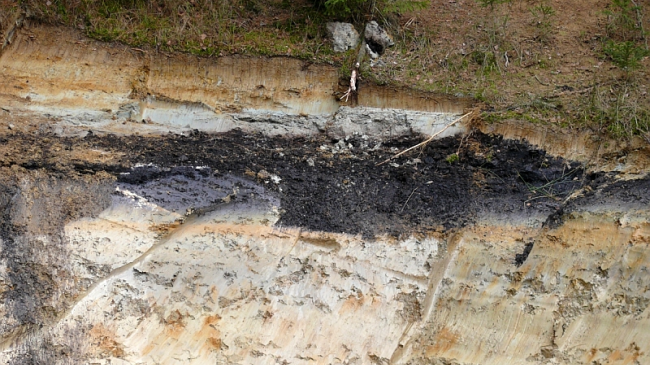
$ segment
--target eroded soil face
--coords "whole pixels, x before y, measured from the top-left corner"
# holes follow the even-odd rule
[[[585,173],[581,164],[550,156],[528,144],[472,131],[468,135],[441,139],[378,166],[397,152],[423,141],[421,136],[378,141],[364,135],[338,139],[321,136],[290,138],[241,133],[208,134],[196,131],[187,135],[141,136],[87,135],[81,138],[16,133],[2,136],[3,193],[2,260],[7,270],[3,277],[3,357],[12,364],[105,361],[173,363],[178,357],[190,363],[259,363],[260,359],[304,357],[300,361],[364,363],[377,360],[390,363],[428,363],[497,364],[516,353],[539,365],[552,357],[567,365],[589,358],[608,358],[612,353],[600,350],[587,354],[573,349],[593,322],[624,321],[632,341],[590,339],[594,347],[607,343],[621,349],[618,362],[642,358],[638,344],[643,338],[648,299],[638,289],[644,287],[648,245],[647,208],[650,204],[650,179],[620,180],[616,173]],[[485,353],[475,351],[494,330],[511,339],[491,343]],[[507,324],[506,317],[532,321],[529,329]],[[633,266],[614,276],[613,269],[633,260]],[[629,280],[622,293],[613,282]],[[478,326],[486,320],[495,321],[496,326]],[[600,324],[597,330],[606,334],[608,326]]]
[[[432,95],[378,87],[365,89],[357,105],[342,105],[332,95],[338,86],[334,69],[290,59],[159,57],[121,46],[92,42],[67,30],[25,26],[0,58],[0,69],[9,81],[0,85],[0,361],[9,364],[216,364],[545,364],[643,364],[649,362],[650,184],[646,146],[630,143],[621,151],[588,134],[576,139],[545,130],[462,122],[444,130],[466,106],[466,100]],[[420,142],[434,131],[447,133],[396,159],[391,156]],[[58,45],[57,35],[72,40]],[[248,60],[253,70],[244,73]]]

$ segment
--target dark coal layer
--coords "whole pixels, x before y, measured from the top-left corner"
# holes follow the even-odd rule
[[[77,295],[92,283],[87,277],[79,278],[71,262],[63,227],[65,223],[83,217],[94,216],[108,207],[110,203],[110,194],[113,188],[113,180],[109,176],[78,178],[62,178],[53,176],[43,171],[24,171],[13,171],[14,175],[1,175],[0,183],[0,263],[8,269],[0,275],[0,280],[10,289],[0,293],[0,300],[4,305],[4,315],[0,320],[0,340],[6,340],[6,336],[39,328],[45,323],[51,322],[57,318],[57,314],[69,307]],[[55,348],[37,341],[17,349],[15,358],[8,364],[53,364],[57,358]],[[101,271],[100,267],[87,269]]]
[[[182,214],[221,204],[225,199],[232,200],[241,200],[253,197],[264,200],[268,200],[270,205],[280,206],[279,200],[272,194],[268,194],[265,188],[253,181],[229,175],[216,177],[211,168],[207,167],[181,167],[163,168],[156,166],[141,166],[132,168],[129,172],[120,173],[118,181],[118,187],[123,190],[127,190],[167,210]]]
[[[379,166],[377,164],[402,150],[418,143],[423,138],[407,137],[391,140],[376,148],[376,143],[357,137],[342,141],[319,138],[272,138],[235,132],[218,135],[195,133],[188,136],[171,135],[160,138],[103,136],[87,136],[83,141],[95,148],[126,152],[120,166],[76,165],[77,171],[102,170],[116,173],[121,181],[132,184],[148,184],[165,176],[185,174],[178,167],[190,165],[210,167],[213,175],[232,175],[255,181],[277,195],[282,203],[281,224],[309,229],[372,236],[385,233],[396,235],[435,228],[460,227],[472,222],[481,214],[538,215],[548,216],[562,207],[562,200],[581,186],[583,170],[579,164],[551,157],[527,144],[475,132],[468,138],[453,137],[431,142],[423,148]],[[124,167],[137,164],[154,164],[159,171],[139,176]],[[207,193],[201,192],[206,200],[214,199]],[[275,182],[271,175],[279,177]]]

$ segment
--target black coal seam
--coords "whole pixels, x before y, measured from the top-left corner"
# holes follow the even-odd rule
[[[564,160],[546,156],[545,152],[533,148],[528,144],[476,133],[472,141],[485,151],[483,156],[461,148],[459,162],[447,161],[448,156],[458,151],[459,138],[447,138],[431,142],[420,155],[416,151],[406,158],[394,160],[400,167],[374,165],[389,156],[388,147],[403,148],[417,143],[421,138],[399,138],[383,142],[385,149],[364,155],[358,148],[365,141],[353,137],[343,142],[353,145],[352,156],[337,154],[326,157],[318,150],[322,144],[330,146],[339,140],[269,137],[235,131],[215,136],[199,132],[184,136],[172,135],[159,138],[100,136],[88,136],[83,140],[101,148],[124,152],[127,157],[122,165],[147,164],[152,163],[161,167],[171,167],[190,164],[208,166],[220,173],[227,173],[250,178],[261,169],[276,174],[283,179],[279,186],[269,185],[282,193],[284,211],[280,224],[298,226],[310,229],[368,235],[383,233],[398,234],[416,227],[441,225],[447,228],[463,226],[473,222],[478,214],[486,212],[516,214],[542,213],[548,215],[555,213],[563,205],[559,200],[581,186],[581,179],[574,181],[568,177],[582,177],[582,167],[572,162],[568,171]],[[417,168],[404,165],[405,160],[420,158]],[[143,179],[158,177],[159,172]],[[135,179],[131,175],[118,179]],[[313,163],[308,165],[306,159],[311,159]],[[121,170],[113,168],[112,173]]]
[[[448,228],[466,226],[482,213],[546,215],[556,220],[562,215],[562,199],[582,186],[582,168],[577,164],[553,158],[525,143],[509,140],[476,132],[460,151],[460,159],[456,163],[446,158],[458,151],[459,136],[434,141],[421,150],[394,161],[402,166],[374,165],[390,155],[389,147],[403,149],[420,141],[423,137],[402,137],[383,142],[384,149],[363,152],[359,147],[364,143],[371,146],[375,144],[357,137],[343,141],[353,145],[352,154],[333,154],[328,157],[318,148],[324,144],[330,148],[338,141],[324,138],[271,138],[237,131],[216,135],[194,131],[187,136],[169,135],[156,138],[133,136],[128,137],[89,135],[83,138],[61,138],[56,141],[72,148],[78,143],[83,148],[97,148],[122,153],[124,158],[116,164],[83,163],[57,164],[30,161],[22,166],[63,174],[70,170],[83,174],[91,174],[102,171],[113,174],[121,181],[140,183],[172,173],[164,170],[184,165],[207,165],[218,174],[229,174],[255,180],[254,175],[263,169],[282,178],[280,185],[267,185],[282,197],[284,209],[280,224],[319,230],[374,236],[383,233],[397,234],[423,227],[441,226]],[[128,167],[137,163],[158,165],[162,169],[147,176],[140,176]],[[467,146],[473,143],[483,152],[477,153]],[[416,158],[420,159],[416,166],[403,164]],[[39,139],[33,136],[18,136],[38,143]]]

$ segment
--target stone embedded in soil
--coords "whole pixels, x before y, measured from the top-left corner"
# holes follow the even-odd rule
[[[394,45],[394,43],[390,35],[375,21],[370,21],[372,22],[367,23],[364,30],[364,37],[365,41],[372,53],[379,55],[381,55],[384,53],[385,49]]]
[[[326,28],[331,39],[333,47],[335,52],[343,52],[356,47],[359,41],[359,34],[351,23],[332,22],[326,23]]]

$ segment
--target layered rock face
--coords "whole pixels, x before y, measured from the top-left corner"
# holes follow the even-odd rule
[[[226,63],[241,71],[243,60],[199,61],[176,80],[162,75],[181,66],[176,61],[149,63],[144,84],[132,83],[145,60],[130,53],[112,54],[118,46],[70,44],[66,50],[80,56],[66,63],[49,62],[57,50],[41,28],[32,29],[44,44],[32,45],[24,33],[0,58],[8,82],[0,87],[8,106],[0,117],[0,360],[9,364],[650,364],[650,275],[650,178],[646,177],[648,148],[641,146],[605,163],[590,159],[601,150],[581,141],[554,144],[546,130],[541,138],[554,155],[528,143],[486,134],[467,124],[405,156],[380,163],[423,139],[416,134],[437,125],[431,113],[447,112],[441,120],[454,120],[456,111],[409,97],[394,101],[389,111],[369,106],[341,106],[326,96],[334,90],[327,72],[308,72],[295,60],[258,60],[254,75],[238,84]],[[287,66],[308,83],[319,85],[312,96],[332,106],[331,114],[293,108],[306,93],[306,82],[296,92],[280,88],[295,83],[264,74],[264,67],[277,70]],[[105,61],[56,86],[54,82],[84,59],[78,47],[97,47]],[[235,127],[175,128],[173,124],[191,114],[237,122],[241,130],[222,133]],[[228,86],[216,82],[192,89],[190,80],[201,74],[219,79]],[[394,91],[376,89],[368,93],[379,104]],[[90,75],[108,75],[123,66],[125,72],[105,82]],[[497,125],[481,129],[508,134]],[[258,104],[251,95],[268,91]]]
[[[648,266],[650,262],[649,179],[616,181],[606,177],[594,178],[583,190],[546,216],[542,206],[533,214],[513,213],[499,217],[500,211],[466,211],[472,218],[463,227],[412,230],[401,237],[380,235],[371,237],[282,226],[282,216],[292,209],[272,181],[218,174],[206,167],[163,170],[139,166],[118,178],[54,178],[39,172],[20,172],[20,178],[6,182],[3,189],[5,220],[3,232],[3,358],[11,364],[38,363],[192,363],[256,364],[261,363],[546,364],[645,363],[648,326]]]

